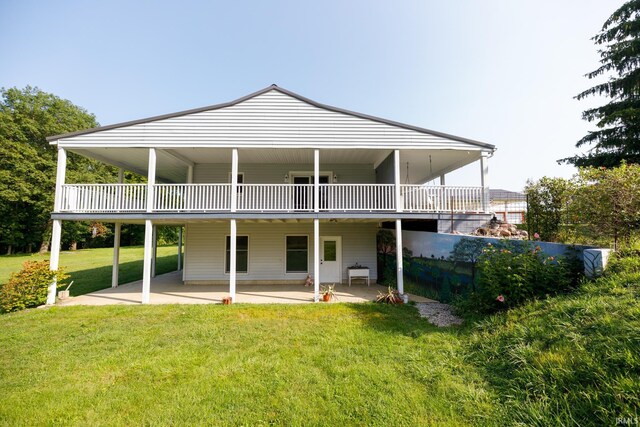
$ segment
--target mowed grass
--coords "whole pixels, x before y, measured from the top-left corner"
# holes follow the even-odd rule
[[[461,327],[437,329],[418,316],[415,307],[368,304],[107,306],[34,309],[0,316],[0,425],[385,425],[572,426],[633,425],[640,415],[640,269],[631,268],[585,284],[576,292],[539,301]]]
[[[113,248],[94,248],[74,251],[62,251],[60,257],[60,264],[71,277],[65,282],[75,281],[69,290],[73,296],[91,292],[111,286],[111,280],[113,260]],[[127,283],[142,279],[143,246],[134,246],[132,247],[120,247],[120,258],[119,284]],[[38,261],[50,259],[50,254],[41,255],[37,254],[0,256],[0,284],[9,279],[11,273],[19,271],[25,261]],[[161,274],[176,270],[177,266],[177,246],[159,246],[157,252],[156,268],[157,274]]]
[[[0,316],[0,423],[7,425],[63,424],[68,425],[374,425],[502,425],[497,397],[477,370],[463,359],[464,336],[456,329],[439,330],[420,318],[413,306],[390,306],[369,304],[139,306],[65,307],[32,310]]]

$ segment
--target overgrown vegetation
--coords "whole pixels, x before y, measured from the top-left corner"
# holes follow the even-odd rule
[[[575,289],[578,285],[582,265],[580,261],[573,257],[557,257],[549,256],[542,252],[538,246],[532,248],[529,243],[502,241],[494,245],[490,243],[483,249],[478,261],[478,278],[477,289],[458,300],[456,304],[459,311],[469,314],[487,314],[512,308],[534,299],[540,299]]]
[[[575,292],[529,303],[521,307],[486,318],[474,326],[469,342],[470,350],[468,360],[476,366],[483,367],[487,373],[486,378],[499,393],[503,405],[509,408],[510,418],[515,425],[621,425],[619,419],[637,420],[640,415],[640,323],[640,258],[636,256],[616,256],[605,276],[585,284]]]
[[[49,261],[26,261],[20,271],[12,274],[8,281],[4,284],[0,284],[0,313],[5,313],[39,306],[46,303],[48,287],[52,282],[55,277],[60,285],[68,277],[61,268],[56,271],[50,271]]]
[[[527,225],[530,231],[539,233],[542,240],[617,247],[630,245],[634,236],[640,232],[640,166],[623,163],[617,168],[583,168],[570,180],[559,178],[543,178],[536,182],[529,182],[525,190],[528,200]]]

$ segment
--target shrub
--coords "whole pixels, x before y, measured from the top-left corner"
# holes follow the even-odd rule
[[[457,303],[459,311],[475,313],[492,313],[520,305],[527,301],[567,291],[575,287],[578,281],[573,266],[574,262],[567,258],[549,256],[543,253],[538,246],[532,249],[525,245],[516,245],[509,242],[502,242],[496,245],[489,245],[483,252],[478,261],[478,277],[477,290],[464,299]]]
[[[7,283],[0,286],[0,312],[11,312],[41,305],[46,302],[48,286],[56,275],[59,283],[68,277],[61,269],[54,271],[50,270],[49,261],[28,261],[23,264],[23,269],[17,273],[13,273]]]

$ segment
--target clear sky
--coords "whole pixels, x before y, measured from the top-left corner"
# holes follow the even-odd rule
[[[32,85],[62,97],[93,112],[103,125],[230,101],[274,83],[322,103],[496,144],[498,150],[490,162],[490,187],[519,191],[527,180],[548,176],[571,176],[573,167],[556,165],[556,160],[576,153],[575,142],[594,126],[581,120],[581,111],[603,100],[577,101],[572,97],[593,84],[583,75],[598,66],[598,51],[591,38],[623,0],[540,0],[533,2],[505,0],[409,1],[303,1],[132,1],[66,1],[0,0],[0,87]],[[452,176],[446,184],[479,185],[479,169],[475,166]]]

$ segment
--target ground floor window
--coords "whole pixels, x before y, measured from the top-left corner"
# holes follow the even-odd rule
[[[236,238],[236,273],[248,273],[248,255],[249,253],[248,236],[242,236],[238,235]],[[231,244],[231,240],[230,236],[226,236],[225,266],[225,273],[230,273],[230,262]]]
[[[308,273],[308,236],[286,236],[286,273]]]

